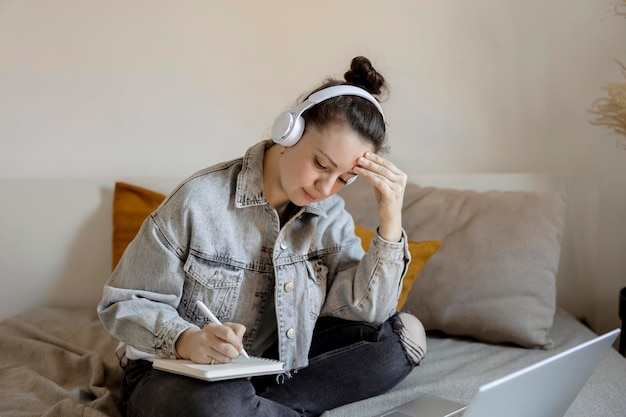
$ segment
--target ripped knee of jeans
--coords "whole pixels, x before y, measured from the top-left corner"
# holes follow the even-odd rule
[[[400,319],[395,322],[399,327],[397,332],[400,336],[400,340],[408,358],[417,365],[419,364],[426,354],[427,348],[426,335],[425,330],[421,322],[414,315],[404,312],[400,312],[397,317]]]

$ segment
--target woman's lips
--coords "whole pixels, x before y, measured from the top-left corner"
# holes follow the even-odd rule
[[[306,199],[310,201],[315,201],[316,199],[315,197],[310,194],[304,189],[303,188],[303,192]]]

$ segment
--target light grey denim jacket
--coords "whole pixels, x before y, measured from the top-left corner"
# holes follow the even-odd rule
[[[274,291],[280,359],[285,362],[286,370],[305,367],[316,319],[322,314],[360,321],[381,322],[393,315],[410,256],[405,233],[401,242],[389,242],[375,234],[368,253],[364,254],[359,238],[355,235],[353,219],[345,210],[343,199],[337,195],[303,207],[281,228],[278,213],[264,198],[262,177],[263,155],[271,141],[263,141],[250,148],[243,158],[219,164],[199,172],[180,184],[146,220],[105,285],[97,312],[106,329],[119,340],[150,357],[176,358],[175,343],[181,333],[193,326],[201,328],[210,321],[194,304],[201,299],[220,320],[245,324],[244,348],[249,349],[258,334],[265,302]]]

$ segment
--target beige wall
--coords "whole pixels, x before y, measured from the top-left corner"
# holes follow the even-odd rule
[[[598,176],[600,221],[597,278],[593,276],[596,306],[589,319],[599,331],[617,325],[617,290],[626,284],[626,152],[614,147],[615,138],[601,128],[590,126],[588,110],[594,99],[603,95],[603,82],[622,79],[614,58],[626,59],[626,20],[609,17],[610,0],[482,0],[452,2],[348,0],[296,1],[156,1],[0,0],[0,177],[184,176],[209,164],[239,155],[251,144],[264,137],[276,115],[327,75],[340,75],[354,55],[367,55],[392,83],[391,97],[384,105],[390,126],[391,158],[410,174],[533,172],[593,173]]]

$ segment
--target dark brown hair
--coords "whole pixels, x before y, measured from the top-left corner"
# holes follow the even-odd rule
[[[314,126],[319,129],[325,128],[332,124],[344,124],[365,139],[371,142],[374,146],[375,152],[379,152],[384,148],[386,139],[386,128],[384,118],[373,103],[362,97],[345,95],[347,96],[339,96],[323,101],[304,112],[302,116],[305,120],[305,126]],[[382,75],[375,70],[368,58],[362,56],[358,56],[352,59],[350,68],[344,75],[345,81],[329,78],[320,86],[306,96],[330,86],[343,85],[353,85],[364,89],[374,96],[380,101],[379,97],[385,97],[388,91],[387,83]]]

